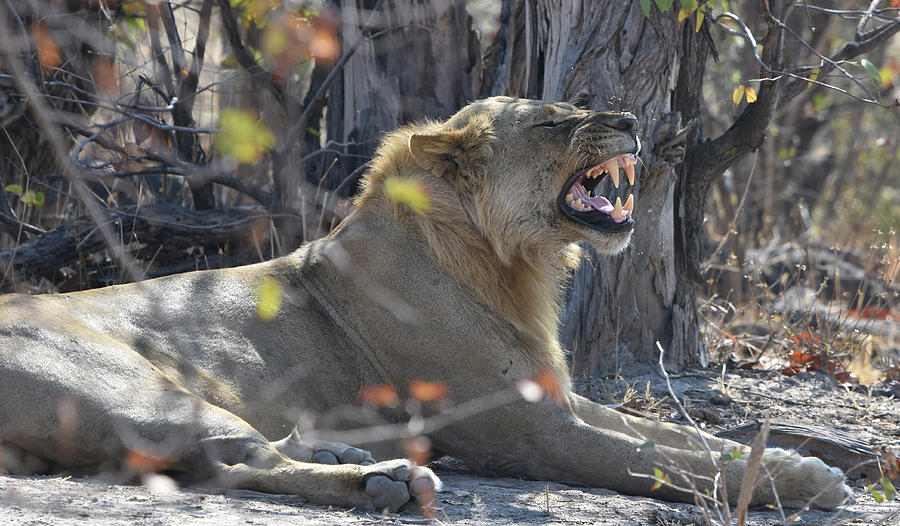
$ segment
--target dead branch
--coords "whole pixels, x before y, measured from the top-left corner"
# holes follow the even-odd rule
[[[96,252],[106,249],[110,245],[97,231],[101,226],[125,236],[114,240],[112,244],[123,248],[132,243],[150,246],[165,246],[166,250],[175,251],[193,247],[218,247],[250,235],[255,221],[262,221],[267,224],[270,218],[260,206],[198,211],[188,209],[169,203],[147,206],[131,206],[99,210],[100,219],[84,216],[73,219],[10,250],[0,252],[0,267],[4,271],[3,281],[9,283],[14,274],[16,278],[51,278],[60,268],[77,266],[81,260]]]

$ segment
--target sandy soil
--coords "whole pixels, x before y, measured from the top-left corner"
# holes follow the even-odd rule
[[[89,479],[0,476],[0,525],[46,525],[79,524],[102,525],[158,525],[162,526],[255,524],[260,525],[292,524],[327,525],[404,524],[502,525],[509,524],[567,524],[687,526],[705,524],[698,507],[622,495],[606,490],[513,479],[489,479],[467,473],[451,461],[442,461],[435,468],[447,487],[438,497],[438,514],[432,521],[416,514],[383,515],[309,505],[297,497],[261,494],[257,492],[192,488],[161,492],[144,486],[112,485]],[[821,425],[825,423],[849,432],[870,446],[900,446],[900,406],[897,384],[886,384],[865,390],[847,389],[825,375],[802,374],[788,379],[775,372],[730,372],[723,376],[706,368],[672,376],[676,395],[687,401],[691,414],[712,431],[727,429],[752,417],[786,418],[796,422]],[[604,403],[629,397],[628,405],[670,421],[680,419],[658,375],[650,373],[629,380],[613,379],[577,383],[578,390]],[[834,513],[807,511],[795,524],[900,525],[900,503],[877,504],[864,490],[865,479],[852,481],[856,500]],[[784,524],[778,510],[752,511],[748,525]]]

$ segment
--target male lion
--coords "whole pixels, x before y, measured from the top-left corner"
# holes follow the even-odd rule
[[[445,382],[456,405],[510,391],[525,378],[553,374],[560,389],[557,396],[535,401],[510,398],[428,432],[435,450],[457,457],[479,470],[580,483],[679,501],[694,501],[691,493],[670,486],[652,490],[652,481],[630,475],[675,465],[699,476],[693,481],[702,493],[716,470],[712,457],[743,446],[678,426],[622,415],[573,393],[557,331],[560,285],[580,240],[589,242],[602,252],[615,253],[627,245],[633,226],[633,198],[608,200],[620,184],[619,167],[632,183],[638,143],[632,114],[592,112],[567,104],[494,97],[471,104],[448,120],[401,128],[385,138],[366,177],[356,211],[328,237],[308,244],[289,256],[247,267],[191,273],[79,293],[38,296],[8,295],[0,299],[0,430],[6,470],[28,471],[37,457],[53,468],[106,467],[135,450],[166,459],[167,468],[243,488],[299,495],[313,502],[393,510],[430,499],[439,484],[431,471],[403,459],[374,463],[365,451],[336,443],[303,440],[292,431],[300,417],[358,403],[361,386],[386,383],[404,388],[417,379]],[[769,449],[763,457],[783,505],[835,508],[849,496],[842,473],[817,459]],[[257,316],[257,290],[271,279],[280,284],[283,302],[275,318],[265,322]],[[737,499],[746,460],[722,462],[729,499]],[[407,179],[422,187],[429,203],[397,197],[396,186]],[[772,484],[764,482],[753,491],[753,504],[774,503]],[[403,408],[382,411],[382,417],[403,421]],[[693,450],[704,438],[716,454]]]

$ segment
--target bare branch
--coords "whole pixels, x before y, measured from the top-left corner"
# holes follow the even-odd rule
[[[0,46],[0,54],[5,68],[11,72],[17,88],[24,96],[33,110],[34,117],[51,146],[51,153],[71,183],[76,193],[85,205],[89,215],[95,223],[103,239],[129,277],[134,280],[141,274],[133,261],[125,252],[121,244],[117,243],[108,225],[103,222],[99,207],[78,179],[76,170],[71,164],[64,142],[64,136],[61,129],[51,117],[50,111],[45,104],[36,87],[27,74],[18,54],[4,46]],[[6,10],[0,9],[0,27],[9,27]]]
[[[832,69],[831,64],[852,59],[884,44],[900,30],[900,20],[893,20],[863,35],[858,35],[854,41],[847,44],[830,58],[829,62],[823,62],[819,67],[819,76],[828,74]],[[809,80],[802,77],[794,77],[796,78],[783,87],[781,95],[781,106],[792,100],[809,86]]]
[[[92,235],[98,230],[109,229],[114,225],[117,232],[129,232],[129,237],[114,244],[124,251],[123,245],[135,240],[143,244],[164,244],[169,248],[197,246],[214,246],[239,237],[247,232],[255,220],[268,221],[270,216],[258,207],[248,207],[219,210],[194,211],[167,203],[139,207],[135,205],[114,209],[100,209],[97,216],[75,218],[13,249],[0,252],[0,265],[9,271],[28,277],[51,277],[60,268],[73,265],[85,254],[90,254],[110,247],[110,243],[101,236]],[[136,266],[135,275],[139,279],[144,271]]]
[[[199,25],[196,42],[193,54],[193,58],[187,79],[181,86],[179,93],[179,101],[184,104],[188,113],[192,112],[194,101],[194,97],[199,81],[199,76],[202,70],[205,54],[206,44],[209,36],[209,32],[212,8],[212,0],[203,0],[199,16]]]
[[[284,140],[272,153],[273,163],[273,174],[274,182],[272,203],[276,211],[280,210],[283,205],[282,200],[282,192],[285,178],[282,172],[288,168],[287,158],[292,148],[299,140],[308,127],[309,120],[314,110],[335,81],[345,65],[354,54],[363,41],[367,40],[366,32],[370,30],[384,0],[378,0],[360,31],[360,37],[346,50],[335,64],[314,95],[310,98],[303,111],[288,131]],[[299,171],[303,171],[302,165]]]
[[[237,62],[250,76],[252,82],[260,88],[271,92],[284,107],[288,116],[299,113],[300,103],[292,96],[284,91],[282,86],[275,82],[271,77],[256,61],[244,45],[236,22],[237,18],[232,8],[229,0],[219,0],[218,3],[225,32]]]
[[[873,16],[874,11],[876,10],[881,1],[882,0],[872,0],[869,7],[861,18],[858,24],[856,29],[856,33],[857,37],[865,32],[865,27],[869,21]]]
[[[166,102],[171,102],[171,98],[176,95],[174,83],[171,70],[166,60],[165,55],[159,40],[159,33],[160,15],[158,6],[148,6],[146,22],[151,43],[151,52],[159,69],[160,74],[167,90]]]

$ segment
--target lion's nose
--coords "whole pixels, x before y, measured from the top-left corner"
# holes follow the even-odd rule
[[[637,120],[635,116],[629,113],[625,113],[619,118],[608,125],[616,129],[627,132],[633,132],[637,124]]]

